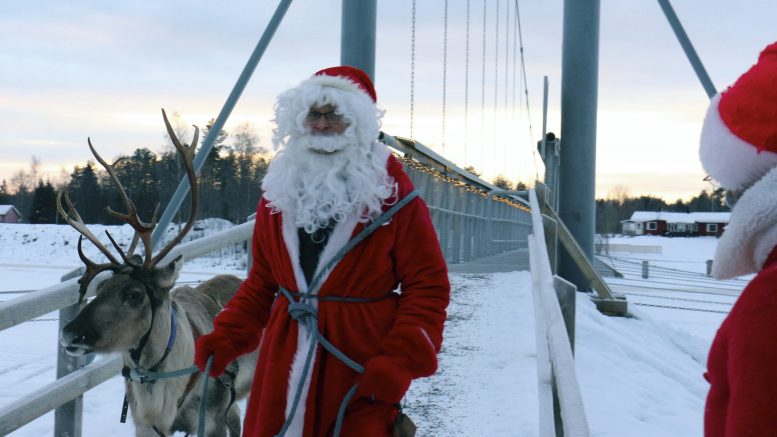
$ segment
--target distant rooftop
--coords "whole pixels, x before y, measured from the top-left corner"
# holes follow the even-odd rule
[[[15,210],[18,215],[19,213],[19,211],[12,205],[0,205],[0,215],[6,215],[11,209]]]
[[[698,222],[705,223],[728,223],[730,216],[730,212],[696,212],[690,213],[642,211],[635,211],[628,221],[637,222],[643,222],[661,220],[672,223],[694,223]]]

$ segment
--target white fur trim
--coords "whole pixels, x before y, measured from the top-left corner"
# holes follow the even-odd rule
[[[295,224],[295,220],[292,214],[285,212],[281,214],[282,228],[282,235],[291,263],[298,291],[303,292],[307,291],[307,283],[300,263],[299,242],[299,238]]]
[[[299,325],[296,352],[292,363],[287,390],[287,402],[285,413],[287,418],[292,408],[297,388],[301,381],[305,363],[312,339],[312,335],[303,325]],[[352,214],[343,222],[336,224],[321,254],[316,273],[347,243],[357,223],[357,214]],[[302,395],[287,433],[289,437],[302,436],[306,406],[306,401],[309,391],[313,368],[316,362],[315,354],[303,384]],[[300,292],[307,291],[308,285],[304,277],[299,259],[297,228],[293,224],[293,220],[289,220],[294,232],[286,232],[288,226],[284,225],[284,240],[287,246],[295,244],[295,256],[291,258],[294,270],[298,283]],[[314,298],[310,303],[317,308],[317,302]],[[329,272],[324,274],[323,281],[327,279]],[[287,238],[287,234],[293,234],[294,238]]]
[[[768,256],[777,244],[777,168],[770,171],[751,187],[744,192],[732,211],[729,223],[718,243],[712,270],[713,276],[719,279],[726,279],[757,272],[761,270]]]
[[[297,388],[301,381],[307,354],[312,340],[311,333],[301,324],[298,330],[297,347],[290,371],[285,414],[287,418],[292,408]],[[317,275],[348,242],[358,222],[359,214],[351,214],[343,221],[336,224],[320,256],[316,271]],[[299,239],[293,218],[282,220],[283,226],[283,236],[292,264],[299,291],[302,292],[307,291],[308,287],[299,259]],[[303,389],[301,398],[293,419],[286,434],[290,437],[302,436],[306,406],[306,401],[310,387],[313,368],[316,362],[316,356],[314,356],[311,363],[311,367],[303,382]],[[384,154],[387,159],[390,152],[384,147],[373,147],[374,152]],[[337,264],[336,262],[332,268],[324,273],[322,281],[326,281],[331,271]],[[317,303],[315,299],[310,302],[317,308]]]
[[[346,77],[325,75],[323,75],[313,76],[302,83],[307,84],[311,84],[336,88],[343,90],[350,93],[358,93],[363,95],[370,100],[374,104],[370,95],[356,83]]]
[[[777,166],[777,153],[766,151],[759,152],[755,146],[741,139],[731,132],[720,116],[718,106],[722,95],[718,94],[712,98],[702,128],[700,146],[700,158],[705,171],[724,187],[731,190],[737,190],[747,186],[757,180],[772,168]]]

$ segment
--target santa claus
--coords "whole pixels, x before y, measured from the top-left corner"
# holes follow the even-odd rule
[[[771,436],[777,433],[777,301],[777,42],[762,51],[757,63],[726,90],[712,99],[701,135],[701,161],[708,173],[728,191],[727,200],[733,205],[729,223],[717,246],[712,274],[720,279],[755,273],[755,277],[744,290],[717,332],[709,354],[706,378],[711,383],[704,416],[705,435],[711,437],[736,436]]]
[[[350,67],[332,67],[319,72],[277,98],[273,141],[278,151],[263,182],[264,194],[258,206],[252,243],[253,261],[248,277],[214,323],[214,331],[197,340],[196,363],[203,370],[208,357],[213,357],[212,376],[221,374],[230,361],[259,347],[259,357],[244,425],[244,436],[390,436],[398,414],[397,406],[413,379],[435,373],[450,290],[446,268],[426,204],[417,196],[401,164],[378,139],[382,111],[376,105],[376,95],[370,79],[363,71]]]

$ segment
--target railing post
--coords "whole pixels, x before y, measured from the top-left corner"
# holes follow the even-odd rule
[[[543,223],[543,227],[545,234],[545,242],[547,247],[549,260],[552,274],[556,274],[557,268],[557,249],[558,245],[557,230],[557,225],[556,221],[546,215],[542,215]]]
[[[642,277],[643,279],[647,279],[649,276],[649,261],[645,260],[643,261],[642,262]]]
[[[54,435],[57,437],[80,437],[82,433],[83,396],[80,396],[75,399],[61,406],[55,410],[55,420]],[[74,319],[80,310],[80,304],[76,304],[60,309],[59,316],[57,336],[57,365],[56,378],[59,379],[84,366],[86,361],[84,356],[78,357],[72,357],[67,354],[59,342],[59,332],[73,319]],[[63,282],[76,277],[82,274],[82,269],[80,268],[63,276],[60,280]]]
[[[83,396],[80,396],[75,399],[61,406],[55,410],[55,418],[54,437],[81,437],[82,433],[83,401]],[[57,346],[57,370],[56,374],[57,380],[84,366],[84,357],[70,357],[61,346]],[[59,316],[58,333],[77,315],[80,309],[80,305],[76,304],[60,309]]]
[[[576,301],[576,287],[570,282],[554,274],[553,279],[553,285],[558,299],[567,333],[568,333],[571,349],[574,355],[575,335],[575,323]]]

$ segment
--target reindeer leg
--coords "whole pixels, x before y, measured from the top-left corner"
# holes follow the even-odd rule
[[[227,412],[226,417],[226,424],[229,430],[229,437],[240,437],[241,430],[241,426],[240,409],[238,403],[233,403]]]

